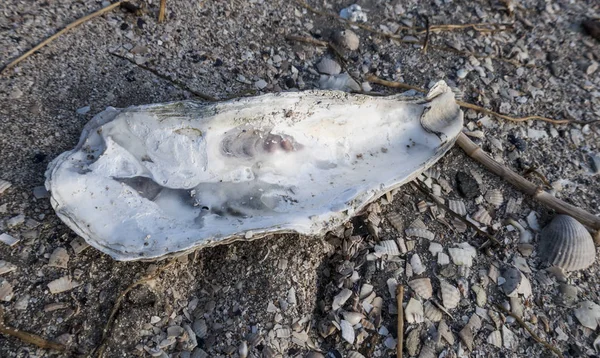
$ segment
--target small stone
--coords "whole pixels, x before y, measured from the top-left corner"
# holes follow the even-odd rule
[[[475,179],[470,175],[464,172],[457,172],[456,177],[459,191],[465,198],[469,199],[473,199],[481,195],[478,185]]]
[[[81,115],[87,114],[91,109],[92,108],[88,105],[80,108],[76,110],[76,114],[77,113]]]
[[[457,71],[457,77],[460,79],[465,79],[468,74],[470,72],[463,68],[462,68]]]
[[[45,186],[38,186],[33,189],[33,194],[36,199],[40,199],[47,198],[50,196],[48,191],[46,190]]]
[[[333,37],[334,43],[339,46],[347,49],[353,51],[358,49],[359,45],[359,37],[353,31],[349,30],[342,30],[336,32]]]
[[[6,224],[8,228],[13,228],[18,226],[24,223],[25,221],[25,216],[22,214],[21,214],[11,218],[6,221]]]
[[[15,238],[9,234],[3,233],[4,234],[0,234],[0,242],[1,242],[9,246],[13,246],[17,244],[20,240]]]
[[[0,301],[9,302],[11,301],[14,295],[12,286],[9,282],[5,280],[1,280],[0,283]]]
[[[599,66],[598,62],[594,61],[592,61],[592,63],[587,67],[586,72],[587,75],[591,75],[594,73],[595,73]]]
[[[268,84],[267,83],[265,80],[262,79],[255,82],[255,87],[261,90],[267,87]]]

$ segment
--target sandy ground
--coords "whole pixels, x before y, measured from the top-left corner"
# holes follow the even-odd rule
[[[65,354],[39,349],[0,334],[0,357],[84,356],[98,346],[111,308],[122,290],[163,263],[120,263],[91,248],[78,253],[74,248],[77,237],[54,214],[48,198],[33,189],[43,185],[46,165],[59,154],[74,147],[87,120],[108,106],[120,107],[195,98],[193,93],[174,84],[181,83],[191,89],[220,99],[257,89],[266,81],[262,93],[318,87],[319,77],[314,66],[328,50],[284,40],[288,33],[324,39],[345,24],[312,13],[292,1],[168,1],[167,23],[157,24],[158,0],[153,0],[140,15],[117,9],[69,32],[0,77],[0,178],[13,186],[0,195],[0,230],[21,240],[11,247],[0,243],[0,258],[17,266],[15,270],[0,276],[0,282],[14,291],[2,301],[6,324],[68,345],[72,351]],[[527,217],[534,210],[542,228],[555,215],[484,170],[455,148],[434,167],[454,188],[448,198],[458,198],[456,172],[461,171],[477,178],[480,192],[498,188],[505,198],[499,209],[482,202],[490,212],[497,235],[506,246],[480,253],[468,273],[436,264],[427,240],[411,240],[415,247],[395,260],[366,260],[376,242],[360,217],[354,220],[354,235],[363,239],[359,250],[348,257],[342,250],[342,239],[282,235],[198,251],[186,256],[154,280],[128,293],[109,336],[105,357],[148,356],[198,357],[243,356],[243,344],[248,344],[251,356],[301,356],[319,351],[330,357],[349,357],[355,351],[367,356],[395,356],[395,300],[388,292],[389,279],[405,285],[410,279],[405,266],[416,252],[428,268],[420,277],[431,277],[435,296],[439,296],[439,276],[467,289],[459,306],[444,318],[453,333],[453,342],[439,338],[437,321],[406,325],[413,346],[405,354],[419,355],[422,345],[434,348],[436,356],[547,357],[551,355],[509,317],[498,326],[489,317],[475,333],[471,352],[457,335],[476,311],[476,296],[468,287],[477,284],[487,288],[487,299],[481,309],[493,309],[496,302],[523,309],[522,316],[539,336],[570,357],[594,356],[597,333],[580,325],[573,310],[580,301],[599,302],[598,264],[570,275],[562,286],[552,277],[548,283],[535,252],[526,261],[532,272],[524,272],[533,286],[533,296],[510,301],[493,282],[485,286],[491,264],[499,266],[501,273],[518,257],[518,234],[505,226],[508,199],[522,200],[514,214],[527,228]],[[360,49],[346,52],[352,74],[363,79],[367,73],[424,87],[442,78],[461,91],[465,99],[504,113],[541,115],[559,119],[600,120],[600,43],[581,30],[581,20],[600,16],[600,5],[594,1],[520,1],[511,16],[500,1],[435,1],[425,3],[418,1],[359,1],[368,14],[367,24],[381,31],[394,31],[398,24],[422,26],[425,16],[431,24],[515,23],[511,30],[489,34],[470,29],[432,34],[429,52],[357,28]],[[522,175],[533,166],[551,182],[556,196],[596,214],[600,212],[598,168],[590,164],[600,153],[600,133],[597,125],[553,125],[541,122],[512,123],[466,111],[466,130],[481,130],[485,135],[476,141],[497,159]],[[6,63],[67,24],[102,7],[98,0],[25,1],[7,0],[0,3],[0,66]],[[365,334],[350,345],[334,327],[329,335],[323,333],[344,317],[331,311],[333,297],[345,287],[357,294],[367,282],[383,300],[382,326],[377,332],[355,325],[357,335]],[[399,213],[404,226],[421,217],[445,249],[463,241],[478,246],[485,240],[470,231],[459,233],[441,223],[429,212],[419,213],[415,204],[427,198],[408,186],[399,191],[380,216]],[[82,286],[61,294],[50,294],[47,283],[64,276],[75,278]],[[437,45],[515,60],[513,64],[435,49]],[[66,248],[70,258],[66,268],[48,267],[49,256],[58,248]],[[314,1],[311,5],[334,14],[352,3],[347,1]],[[380,225],[380,239],[405,238],[385,219]],[[498,348],[486,342],[493,331],[501,331],[505,342]],[[478,209],[475,199],[464,199],[471,216]],[[24,222],[13,227],[10,220],[24,214]],[[372,84],[373,91],[392,93],[389,89]],[[343,309],[360,311],[350,299]],[[506,344],[512,331],[517,345]],[[575,299],[564,298],[573,286]],[[405,303],[415,294],[407,288]],[[133,63],[113,55],[129,57]]]

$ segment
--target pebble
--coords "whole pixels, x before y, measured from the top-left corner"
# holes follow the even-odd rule
[[[33,188],[33,194],[36,199],[40,199],[47,198],[50,196],[48,191],[46,190],[45,186],[38,186]]]
[[[17,244],[20,240],[15,238],[9,234],[3,233],[4,234],[0,234],[0,242],[1,242],[9,246],[13,246]]]
[[[477,183],[475,179],[470,175],[464,172],[457,172],[456,177],[459,191],[465,198],[469,199],[473,199],[481,194]]]
[[[468,74],[470,72],[463,68],[462,68],[457,71],[457,77],[460,79],[465,79]]]
[[[259,80],[255,82],[255,87],[260,90],[261,90],[267,87],[267,85],[268,85],[266,81],[262,79]]]
[[[88,105],[80,108],[76,110],[76,114],[77,113],[81,115],[87,114],[91,109],[92,108]]]
[[[22,214],[21,214],[11,218],[6,221],[6,224],[8,228],[13,228],[18,226],[24,223],[25,221],[25,216]]]

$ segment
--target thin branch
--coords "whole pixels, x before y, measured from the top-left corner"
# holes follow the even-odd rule
[[[392,88],[398,88],[408,90],[414,90],[418,92],[425,93],[428,91],[419,87],[406,84],[399,82],[388,81],[380,78],[372,74],[369,74],[366,79],[368,81],[377,84]]]
[[[596,230],[600,230],[600,217],[565,202],[555,197],[508,168],[500,164],[493,159],[463,133],[460,133],[456,142],[467,154],[485,167],[490,171],[508,182],[524,193],[532,196],[532,197],[548,207],[562,214],[570,215],[584,225]]]
[[[31,55],[56,39],[68,31],[82,24],[87,21],[104,14],[119,6],[125,2],[123,1],[118,1],[93,13],[83,17],[71,23],[64,28],[40,43],[28,51],[11,62],[2,69],[0,73],[2,73],[10,69]]]
[[[397,309],[398,313],[397,332],[397,358],[403,358],[403,348],[404,326],[404,312],[403,303],[404,289],[403,285],[398,285],[397,290]]]
[[[11,327],[6,326],[2,323],[0,326],[0,334],[14,337],[28,344],[31,344],[43,349],[50,349],[63,352],[66,351],[66,347],[62,344],[49,341],[37,335],[27,332]]]
[[[470,24],[446,24],[434,25],[430,26],[430,31],[435,32],[450,31],[467,29],[471,28],[476,31],[481,32],[495,32],[507,30],[513,27],[513,24],[509,23],[500,23],[496,24],[494,23],[472,23]],[[419,30],[418,35],[423,33],[427,30]]]
[[[497,304],[496,308],[509,315],[513,317],[530,335],[534,340],[542,345],[547,349],[551,351],[559,357],[563,358],[563,354],[559,349],[545,341],[540,338],[521,318],[517,315],[511,312],[502,306]]]
[[[431,30],[428,17],[424,15],[426,27],[426,31],[425,38],[423,46],[423,53],[426,53],[427,51],[428,46],[430,38],[430,32]]]
[[[165,21],[166,9],[166,1],[168,0],[160,0],[160,5],[159,10],[158,21],[159,23],[163,23]]]
[[[143,69],[150,72],[156,76],[166,81],[183,90],[193,94],[195,96],[207,101],[214,102],[218,101],[218,99],[200,92],[193,90],[183,83],[175,79],[173,79],[168,76],[162,74],[156,70],[145,65],[136,63],[134,60],[118,54],[110,52],[110,54],[116,57],[121,59],[126,60],[134,65]]]
[[[178,261],[173,260],[159,268],[153,273],[133,283],[129,286],[122,292],[118,296],[109,316],[108,320],[103,330],[101,342],[97,349],[91,352],[89,356],[91,356],[95,353],[98,358],[102,357],[106,348],[106,344],[111,330],[117,314],[121,306],[123,300],[127,295],[131,291],[135,288],[145,283],[154,279],[160,275],[163,271],[172,266]]]

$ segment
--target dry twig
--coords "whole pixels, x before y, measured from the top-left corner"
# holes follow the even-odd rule
[[[426,31],[425,38],[422,50],[423,50],[423,53],[426,53],[427,51],[428,46],[430,37],[430,32],[431,26],[430,28],[429,20],[427,16],[425,16]]]
[[[503,312],[513,317],[530,335],[533,339],[558,356],[558,357],[563,358],[562,352],[557,348],[545,341],[540,338],[521,318],[517,315],[504,308],[503,306],[497,304],[496,307]]]
[[[43,349],[50,349],[63,352],[66,351],[66,347],[62,344],[49,341],[37,335],[30,333],[11,327],[6,326],[2,323],[0,326],[0,334],[14,337],[28,344],[31,344]]]
[[[56,39],[68,31],[82,24],[87,21],[104,14],[119,6],[125,2],[123,1],[118,1],[93,13],[83,17],[71,23],[64,28],[40,43],[28,51],[11,62],[2,69],[0,73],[4,72],[15,66],[22,61],[31,55]]]
[[[397,332],[397,358],[402,358],[403,354],[403,348],[404,326],[404,314],[403,303],[404,289],[403,285],[398,285],[397,290],[397,309],[398,313]]]
[[[89,356],[91,356],[95,353],[98,358],[102,357],[106,348],[106,344],[111,330],[117,314],[121,306],[123,300],[127,295],[131,291],[135,288],[143,284],[156,278],[164,271],[168,268],[172,266],[177,262],[175,259],[159,268],[153,273],[133,283],[129,286],[122,292],[118,296],[114,305],[111,311],[107,322],[104,328],[100,345],[95,350],[91,352]]]
[[[166,13],[166,1],[168,0],[161,0],[160,3],[159,11],[158,20],[159,23],[163,23],[165,21]]]
[[[136,63],[134,60],[118,54],[110,52],[110,54],[118,58],[126,60],[134,65],[143,69],[150,72],[156,76],[172,84],[177,87],[194,95],[195,96],[207,101],[214,102],[218,101],[218,99],[200,92],[193,90],[183,83],[175,79],[173,79],[168,76],[162,74],[156,70],[145,65]]]

